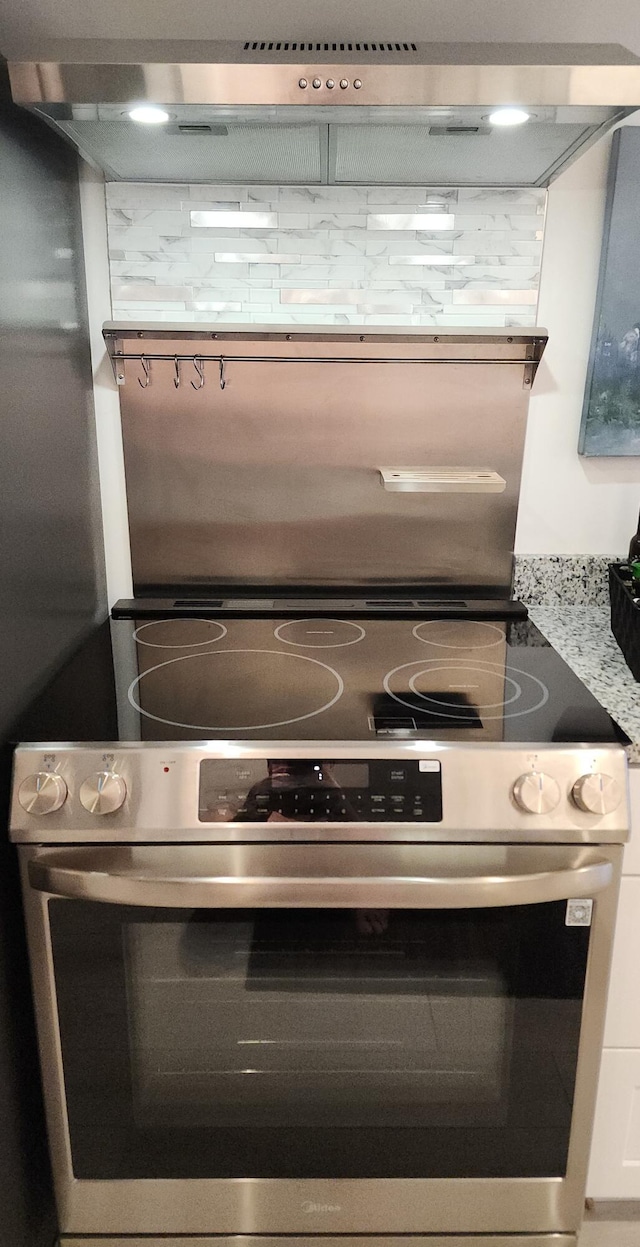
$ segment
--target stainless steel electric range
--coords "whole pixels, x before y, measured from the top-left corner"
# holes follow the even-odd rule
[[[104,331],[120,393],[134,591],[17,729],[11,831],[20,855],[60,1230],[66,1247],[274,1247],[352,1247],[370,1237],[391,1247],[419,1240],[426,1247],[574,1247],[582,1212],[622,850],[628,829],[625,758],[616,727],[511,598],[514,535],[529,394],[546,339],[545,330],[374,330],[110,325]]]
[[[575,1243],[582,1210],[622,848],[628,829],[625,758],[616,726],[516,605],[441,606],[386,600],[334,603],[221,601],[218,609],[192,605],[161,618],[152,604],[127,609],[73,661],[27,724],[16,756],[11,831],[21,858],[45,1091],[62,1241],[74,1246],[247,1242],[353,1240],[418,1241],[429,1247],[565,1247]],[[92,743],[91,702],[111,728],[107,742]],[[50,743],[51,704],[73,743]]]

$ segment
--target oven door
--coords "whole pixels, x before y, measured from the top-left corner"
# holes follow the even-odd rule
[[[568,1232],[579,1225],[601,1042],[621,849],[615,847],[289,844],[219,846],[20,848],[53,1165],[62,1234],[448,1234]]]

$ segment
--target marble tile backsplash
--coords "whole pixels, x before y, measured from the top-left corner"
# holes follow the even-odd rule
[[[118,182],[106,185],[113,316],[125,320],[252,323],[531,326],[535,324],[546,192],[538,189],[375,187],[332,187],[168,185]]]

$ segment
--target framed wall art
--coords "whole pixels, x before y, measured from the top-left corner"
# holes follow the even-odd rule
[[[585,456],[640,456],[640,126],[625,126],[614,133],[599,278],[592,342],[578,449]]]

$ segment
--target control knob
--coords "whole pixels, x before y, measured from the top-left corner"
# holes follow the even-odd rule
[[[105,815],[117,811],[123,804],[127,794],[126,784],[122,777],[112,772],[103,771],[90,776],[81,785],[79,795],[81,803],[88,812],[97,815]]]
[[[37,816],[50,814],[60,809],[66,800],[68,790],[64,779],[58,774],[47,772],[39,772],[26,778],[20,786],[18,793],[18,799],[23,809],[29,813]]]
[[[622,799],[620,784],[606,773],[592,772],[579,778],[573,786],[571,794],[574,802],[578,808],[588,813],[603,815],[609,814],[616,810]]]
[[[532,771],[520,776],[516,781],[512,790],[513,798],[520,809],[526,813],[537,814],[547,814],[556,808],[560,800],[560,788],[556,781],[551,777],[542,772]]]

